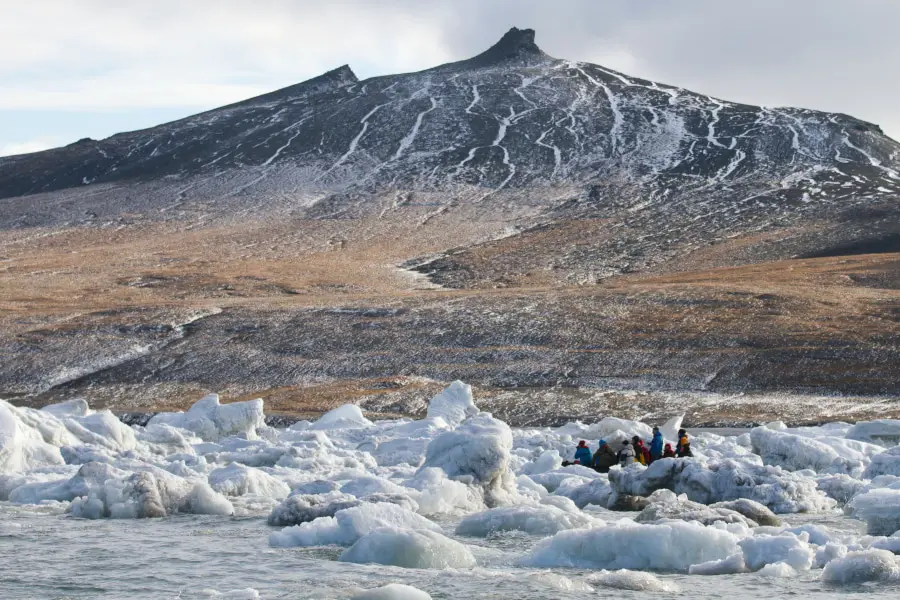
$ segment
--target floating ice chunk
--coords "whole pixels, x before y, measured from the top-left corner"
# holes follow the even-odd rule
[[[412,439],[406,438],[387,440],[377,444],[371,451],[379,466],[394,466],[406,464],[418,467],[421,463],[425,454],[425,450],[430,440],[427,438]]]
[[[683,420],[685,415],[683,414],[672,418],[667,421],[659,428],[665,440],[678,440],[678,432],[682,427]]]
[[[784,533],[789,533],[798,536],[805,534],[809,543],[819,546],[823,546],[832,540],[834,536],[833,532],[825,526],[810,523],[802,525],[784,529]]]
[[[261,470],[236,463],[209,472],[208,481],[212,489],[226,496],[240,496],[249,495],[262,496],[279,500],[287,497],[291,489],[282,481]]]
[[[635,521],[641,523],[647,523],[665,520],[695,521],[705,525],[710,525],[716,522],[733,523],[738,523],[751,527],[759,525],[738,512],[725,508],[714,508],[687,500],[683,495],[680,499],[672,492],[668,490],[658,490],[649,497],[651,504],[645,508],[635,517]]]
[[[900,555],[900,531],[899,531],[890,537],[879,539],[872,543],[871,548],[885,550],[889,551],[896,555]]]
[[[474,416],[479,412],[473,401],[472,387],[458,380],[452,383],[429,402],[427,413],[428,418],[441,418],[451,427],[455,427],[468,418]]]
[[[569,513],[578,514],[582,514],[580,509],[573,501],[566,497],[562,496],[545,496],[539,500],[540,504],[548,506],[552,506]]]
[[[433,530],[417,530],[389,527],[376,529],[364,535],[349,548],[340,555],[339,560],[344,562],[381,564],[407,568],[430,569],[463,568],[472,568],[477,563],[470,550],[464,545]]]
[[[47,443],[39,430],[24,423],[20,415],[21,411],[4,401],[0,400],[0,473],[7,473],[27,471],[37,467],[49,465],[62,465],[64,461],[59,448]],[[54,419],[49,414],[47,418]]]
[[[487,413],[481,413],[466,420],[455,429],[438,435],[427,447],[425,461],[421,469],[437,467],[443,470],[449,478],[480,487],[483,491],[485,501],[489,506],[493,506],[511,503],[517,496],[514,476],[509,468],[513,434],[508,426]]]
[[[230,502],[212,489],[205,482],[194,483],[156,468],[152,471],[134,473],[125,480],[109,479],[101,487],[91,489],[89,495],[73,499],[67,511],[77,517],[90,518],[156,518],[181,513],[231,515],[234,509]]]
[[[383,494],[403,494],[409,491],[387,480],[379,477],[371,476],[362,477],[356,478],[346,483],[340,488],[340,492],[357,497],[362,497],[380,493]]]
[[[847,475],[842,474],[819,478],[817,481],[817,488],[831,498],[842,504],[846,504],[866,486],[865,482]]]
[[[586,592],[591,593],[595,591],[588,583],[584,581],[574,580],[558,574],[549,572],[536,572],[527,575],[527,584],[531,590],[537,585],[547,588],[549,588],[555,592]]]
[[[417,498],[420,513],[426,515],[468,513],[484,509],[484,494],[482,488],[470,486],[462,482],[449,479],[444,471],[439,468],[423,468],[418,471],[413,479],[408,481],[404,484],[421,492]]]
[[[785,562],[778,562],[765,565],[756,574],[763,577],[778,578],[789,578],[796,577],[798,573],[794,568]]]
[[[815,560],[816,568],[822,568],[833,560],[846,556],[848,552],[848,547],[842,544],[829,542],[817,549]]]
[[[484,512],[470,515],[461,521],[456,530],[457,535],[484,537],[496,532],[511,531],[520,531],[533,535],[551,535],[565,530],[586,528],[603,524],[604,523],[582,513],[567,512],[553,506],[523,506],[499,507]]]
[[[339,511],[361,505],[361,501],[350,496],[338,493],[334,494],[312,495],[301,494],[289,496],[273,509],[268,518],[268,524],[274,526],[290,526],[313,521],[323,517],[332,517]]]
[[[234,507],[229,500],[222,495],[211,488],[208,484],[200,482],[194,485],[188,497],[187,507],[179,509],[183,512],[187,512],[194,514],[229,516],[235,513]]]
[[[597,440],[604,439],[615,449],[626,439],[630,440],[635,435],[647,440],[652,437],[652,428],[644,423],[611,417],[607,417],[596,423],[587,425],[578,422],[568,424],[557,429],[558,434],[571,436],[573,438],[589,440]]]
[[[49,482],[27,484],[16,488],[9,495],[9,500],[14,503],[29,504],[37,504],[48,500],[57,501],[71,501],[78,497],[89,495],[92,490],[101,488],[108,479],[125,479],[131,474],[115,468],[108,464],[92,462],[82,465],[74,476],[68,479]]]
[[[299,494],[288,497],[272,509],[267,521],[269,525],[280,526],[298,525],[302,523],[310,522],[322,517],[332,517],[339,511],[358,506],[364,503],[383,503],[394,504],[412,512],[419,511],[419,506],[417,502],[405,494],[374,494],[360,499],[337,492],[319,495],[313,495]]]
[[[891,582],[900,580],[900,564],[893,554],[885,550],[875,549],[850,553],[843,557],[833,560],[826,565],[821,576],[822,581],[834,584],[855,584],[872,581]]]
[[[548,495],[547,489],[533,481],[528,475],[519,475],[516,479],[517,490],[519,494],[532,500],[540,500]]]
[[[82,417],[87,416],[92,413],[86,400],[79,398],[70,400],[41,407],[41,411],[51,414],[59,419],[63,419],[69,417]]]
[[[366,590],[353,595],[350,600],[431,600],[431,596],[426,592],[410,586],[402,584],[390,584],[382,587]]]
[[[602,475],[588,468],[578,465],[573,465],[553,471],[541,473],[536,473],[529,475],[532,480],[542,486],[550,493],[556,493],[560,488],[572,489],[587,483],[595,479],[600,479]]]
[[[306,482],[294,488],[291,493],[293,495],[316,495],[327,494],[336,491],[340,488],[340,483],[329,480],[318,479],[310,482]]]
[[[867,422],[860,422],[850,428],[846,434],[846,438],[888,446],[895,446],[900,444],[900,420],[895,420],[886,419]]]
[[[323,517],[291,527],[287,527],[280,531],[270,535],[269,542],[271,546],[281,547],[300,546],[342,545],[350,546],[365,534],[382,527],[394,527],[408,529],[419,529],[440,532],[440,527],[428,519],[399,506],[385,503],[365,504],[342,510],[336,512],[334,517]]]
[[[189,431],[164,424],[157,424],[134,428],[137,441],[147,444],[153,453],[162,455],[179,454],[195,454],[194,445],[202,441]]]
[[[562,465],[562,458],[557,450],[549,450],[542,453],[535,461],[527,463],[523,466],[521,472],[526,475],[546,473],[560,469]]]
[[[0,474],[0,501],[8,501],[11,493],[18,488],[26,486],[58,485],[76,472],[78,467],[70,465],[54,465],[30,470],[24,473],[10,473]]]
[[[887,475],[900,476],[900,445],[873,457],[870,464],[862,476],[867,479],[873,479],[878,476]]]
[[[725,459],[706,463],[698,459],[663,458],[646,468],[612,469],[609,474],[610,483],[618,495],[647,496],[657,489],[670,489],[679,494],[685,493],[690,500],[704,504],[747,498],[757,501],[777,513],[804,512],[819,512],[832,508],[835,503],[818,490],[814,479],[773,466],[762,466],[743,460]]]
[[[788,534],[779,536],[759,535],[744,539],[738,543],[743,553],[746,566],[752,571],[757,571],[767,565],[779,562],[784,562],[798,571],[806,571],[811,569],[815,558],[815,551],[807,542],[808,536],[804,535],[798,536]]]
[[[91,444],[115,451],[121,451],[134,450],[136,446],[136,437],[133,429],[123,423],[108,410],[104,410],[81,417],[74,417],[66,418],[64,422],[67,429],[84,444]]]
[[[529,557],[523,560],[524,565],[535,567],[568,567],[583,568],[687,571],[691,565],[726,558],[738,552],[737,538],[729,532],[688,522],[674,522],[656,525],[646,525],[622,521],[601,528],[585,530],[563,531],[538,543]]]
[[[891,535],[900,530],[900,489],[874,489],[857,496],[845,507],[845,512],[856,518],[867,520],[867,532],[871,535]]]
[[[851,448],[849,443],[842,446],[840,452],[821,439],[816,439],[783,431],[775,431],[766,427],[757,427],[750,432],[753,451],[761,456],[766,464],[782,466],[787,469],[796,471],[806,469],[812,469],[818,473],[829,474],[842,473],[859,476],[869,463],[869,458],[865,453]],[[832,437],[832,443],[845,441]]]
[[[217,394],[209,394],[197,402],[185,413],[160,413],[151,418],[147,426],[162,423],[194,432],[205,441],[217,441],[228,436],[241,434],[250,439],[256,439],[258,429],[265,426],[263,401],[259,399],[222,405]]]
[[[613,490],[607,478],[603,477],[586,482],[579,483],[580,480],[569,479],[564,482],[565,483],[556,489],[556,494],[568,498],[574,502],[577,507],[582,509],[586,506],[590,504],[606,507],[608,504],[613,494]],[[569,481],[578,485],[568,485]]]
[[[326,413],[310,426],[311,430],[330,430],[359,429],[371,427],[373,423],[364,417],[360,407],[354,404],[345,404]]]
[[[222,592],[210,589],[201,590],[200,594],[202,597],[211,598],[218,600],[259,600],[260,598],[258,591],[252,588],[245,588],[245,589]]]
[[[615,589],[648,592],[657,592],[676,593],[680,591],[676,584],[663,581],[651,573],[641,572],[623,569],[615,571],[602,571],[596,574],[589,575],[587,579],[589,583]]]
[[[710,508],[717,509],[721,508],[731,510],[739,513],[762,526],[781,526],[781,519],[767,507],[756,501],[745,498],[740,499],[716,503],[710,506]]]
[[[743,554],[739,552],[723,559],[710,561],[692,565],[689,568],[689,574],[694,575],[702,575],[707,576],[733,574],[744,573],[748,571],[745,563]]]

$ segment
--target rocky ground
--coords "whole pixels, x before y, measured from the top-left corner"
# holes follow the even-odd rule
[[[616,413],[638,418],[678,409],[700,424],[784,419],[796,422],[898,415],[900,284],[900,147],[876,126],[845,115],[742,105],[616,73],[600,66],[548,57],[536,45],[534,31],[514,29],[481,56],[417,73],[358,80],[348,67],[277,92],[161,126],[0,161],[0,397],[35,405],[86,395],[93,405],[136,411],[186,407],[208,390],[230,399],[264,396],[269,410],[310,416],[354,398],[378,414],[416,414],[440,383],[462,378],[479,389],[480,403],[518,425]]]

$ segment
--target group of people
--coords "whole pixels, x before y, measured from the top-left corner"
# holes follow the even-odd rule
[[[565,461],[562,465],[576,464],[591,467],[599,472],[604,473],[608,472],[611,467],[618,464],[624,467],[637,462],[643,465],[649,465],[657,459],[672,457],[691,457],[690,441],[684,428],[678,431],[678,441],[674,450],[670,443],[666,443],[658,427],[653,427],[653,437],[648,447],[639,436],[634,436],[631,441],[627,440],[623,441],[620,449],[616,451],[604,440],[600,440],[598,450],[592,453],[586,441],[580,441],[575,451],[574,462]]]

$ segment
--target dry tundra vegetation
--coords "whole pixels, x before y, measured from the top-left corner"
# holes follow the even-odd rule
[[[474,384],[479,405],[515,424],[547,424],[612,415],[653,420],[685,411],[688,423],[806,422],[900,416],[898,397],[900,321],[900,146],[871,124],[840,114],[736,104],[612,72],[600,66],[550,58],[535,45],[533,31],[514,29],[481,56],[426,71],[359,81],[347,66],[271,94],[143,131],[0,160],[0,397],[35,406],[81,395],[96,405],[132,412],[185,408],[207,391],[219,391],[225,401],[263,396],[269,412],[309,417],[351,400],[375,415],[421,414],[430,395],[455,378]]]

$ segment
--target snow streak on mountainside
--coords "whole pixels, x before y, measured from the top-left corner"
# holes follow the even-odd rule
[[[582,259],[601,263],[600,275],[638,268],[657,261],[643,257],[680,247],[683,252],[734,233],[788,225],[800,218],[822,217],[821,212],[893,200],[900,190],[900,146],[872,125],[847,116],[799,109],[774,109],[736,104],[616,73],[600,66],[550,58],[534,44],[534,31],[513,29],[489,50],[475,58],[421,72],[359,81],[346,66],[304,83],[234,105],[147,130],[117,135],[102,141],[85,140],[61,149],[0,160],[0,198],[108,182],[162,180],[189,181],[177,195],[203,194],[203,188],[230,176],[228,190],[217,195],[265,197],[257,211],[288,202],[276,192],[291,189],[300,214],[315,218],[350,218],[404,209],[413,193],[424,193],[425,204],[433,206],[424,221],[462,204],[483,204],[482,213],[543,215],[546,222],[565,217],[617,219],[621,229]],[[6,225],[52,224],[53,217],[4,214]],[[371,200],[374,193],[399,191],[391,206]],[[444,283],[466,285],[446,275]],[[120,199],[115,210],[127,211]]]

